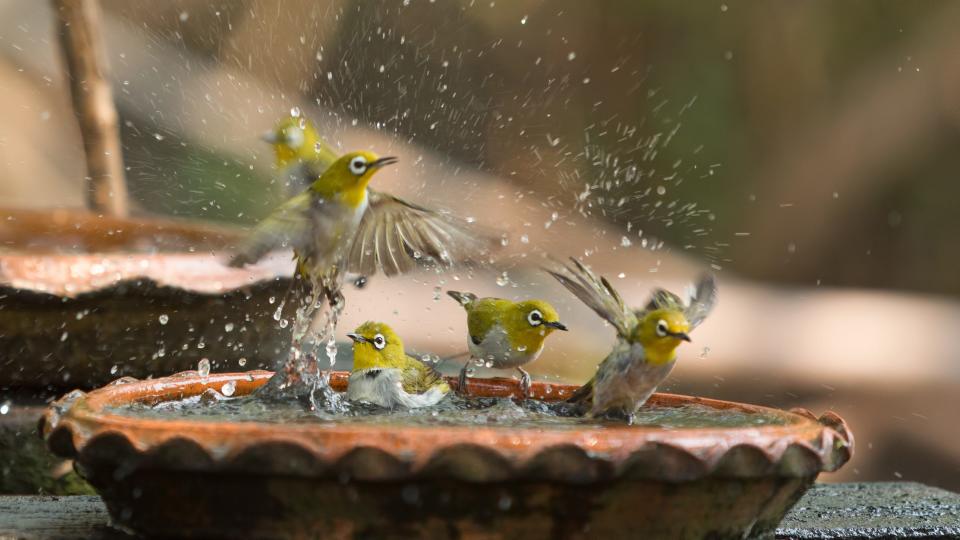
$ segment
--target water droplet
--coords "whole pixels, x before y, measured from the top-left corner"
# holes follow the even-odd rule
[[[189,13],[186,11],[182,11],[179,15],[179,20],[182,22],[186,22],[189,18]]]
[[[576,57],[576,53],[572,51],[568,53],[567,57],[568,61],[573,61]]]
[[[281,303],[277,308],[275,311],[273,315],[273,319],[276,321],[280,321],[282,318],[282,312],[283,304]]]
[[[244,357],[242,357],[238,359],[238,365],[242,367],[246,365],[247,361],[248,360]]]
[[[0,415],[4,415],[8,414],[12,407],[12,402],[9,400],[7,400],[0,404]]]
[[[198,363],[197,371],[200,377],[207,377],[210,373],[211,367],[210,360],[207,358],[202,358]]]
[[[526,15],[524,15],[521,19],[520,21],[521,25],[525,25],[526,24],[528,20],[528,16]]]
[[[112,375],[116,375],[119,370],[119,366],[117,365],[113,365],[110,369],[110,374]]]
[[[223,385],[221,389],[221,393],[225,396],[230,397],[235,393],[236,387],[236,383],[233,381],[229,381]]]
[[[507,271],[503,271],[496,279],[496,284],[501,287],[504,287],[510,283],[509,275]]]
[[[710,352],[710,348],[708,347],[704,347],[701,352],[699,356],[700,359],[706,359],[708,355]]]
[[[235,327],[234,323],[225,323],[224,328],[225,332],[229,332],[228,333],[233,331]]]
[[[666,187],[661,185],[662,186],[658,186],[656,189],[657,194],[662,196],[666,194]]]
[[[274,296],[270,296],[268,299],[268,303],[272,305],[273,304],[276,302],[276,298]]]
[[[621,237],[621,247],[629,247],[632,245],[632,241],[626,236]]]
[[[529,244],[529,239],[528,235],[524,234],[520,236],[520,242],[524,244]]]
[[[299,107],[292,107],[290,110],[290,115],[295,118],[300,117],[301,111]]]
[[[434,301],[438,301],[441,299],[442,287],[438,285],[433,288],[433,299]]]
[[[287,327],[289,324],[288,320],[286,319],[281,319],[279,322],[279,326],[282,328],[287,328]]]
[[[163,314],[159,315],[158,320],[161,325],[166,325],[169,321],[169,316],[166,314]]]

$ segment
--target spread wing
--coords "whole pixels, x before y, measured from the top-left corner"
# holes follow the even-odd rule
[[[717,289],[714,277],[708,274],[701,277],[696,285],[690,292],[688,301],[684,310],[684,314],[690,325],[691,330],[697,327],[710,313],[716,304],[718,297]]]
[[[309,238],[309,223],[308,214],[310,207],[310,196],[306,193],[302,193],[285,202],[270,215],[259,223],[249,234],[235,254],[230,259],[228,264],[233,267],[239,267],[256,262],[273,249],[294,247],[305,243]]]
[[[613,324],[621,336],[628,336],[631,330],[637,323],[636,316],[627,309],[621,297],[605,278],[599,277],[584,265],[575,259],[571,257],[572,265],[564,265],[556,262],[552,268],[544,268],[572,293],[604,319]]]
[[[369,190],[369,206],[362,219],[347,257],[346,264],[348,273],[370,276],[380,271],[389,276],[405,273],[419,266],[433,266],[450,267],[480,260],[489,251],[485,241],[471,232],[465,224],[452,217],[413,204],[387,194]]]

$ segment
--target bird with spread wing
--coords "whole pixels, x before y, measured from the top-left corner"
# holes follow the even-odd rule
[[[624,418],[631,423],[634,415],[669,374],[676,362],[676,349],[684,341],[691,341],[689,333],[709,315],[717,301],[716,285],[713,276],[704,275],[692,289],[686,301],[665,289],[655,289],[649,301],[643,309],[634,310],[627,307],[619,294],[605,278],[598,276],[575,258],[570,265],[556,264],[546,270],[583,302],[617,330],[617,339],[612,351],[600,364],[593,378],[577,390],[568,401],[585,408],[588,416]]]

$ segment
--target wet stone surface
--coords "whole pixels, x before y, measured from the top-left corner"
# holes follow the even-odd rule
[[[777,530],[777,539],[891,539],[896,538],[953,539],[960,538],[960,494],[910,482],[885,483],[820,484],[813,487],[788,514]]]
[[[776,539],[892,539],[901,538],[946,539],[960,538],[960,495],[915,483],[820,484],[811,489],[788,515],[777,531]],[[96,496],[51,497],[47,496],[0,496],[0,538],[131,538],[124,534],[106,528],[108,518],[105,506]]]

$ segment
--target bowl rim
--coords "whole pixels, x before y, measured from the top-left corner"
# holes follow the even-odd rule
[[[659,393],[650,401],[669,406],[690,403],[778,416],[789,421],[784,425],[667,429],[639,426],[591,426],[575,430],[538,427],[408,425],[391,427],[375,424],[220,422],[207,420],[136,418],[107,411],[107,407],[145,399],[165,401],[199,395],[208,388],[220,389],[224,383],[234,382],[236,396],[250,393],[268,380],[272,372],[258,371],[201,375],[192,370],[159,379],[137,380],[125,377],[89,393],[73,391],[52,404],[41,419],[40,432],[56,455],[85,461],[91,448],[102,446],[105,439],[124,448],[122,452],[143,459],[186,445],[205,453],[214,468],[236,464],[241,457],[266,448],[292,448],[316,461],[309,468],[313,472],[336,470],[354,462],[357,452],[374,455],[377,462],[389,461],[390,465],[373,467],[372,479],[420,474],[437,470],[439,462],[453,468],[453,475],[472,480],[498,480],[517,475],[529,477],[532,469],[551,477],[577,476],[577,471],[594,470],[588,477],[624,475],[631,471],[675,481],[717,473],[732,476],[754,476],[774,473],[783,476],[807,476],[838,469],[852,457],[853,437],[842,418],[830,412],[818,418],[802,408],[789,411],[713,399]],[[520,384],[514,379],[471,379],[467,387],[474,396],[517,396]],[[531,389],[532,398],[558,398],[568,396],[577,386],[537,381]],[[345,387],[348,372],[334,372],[330,380],[335,389]]]

